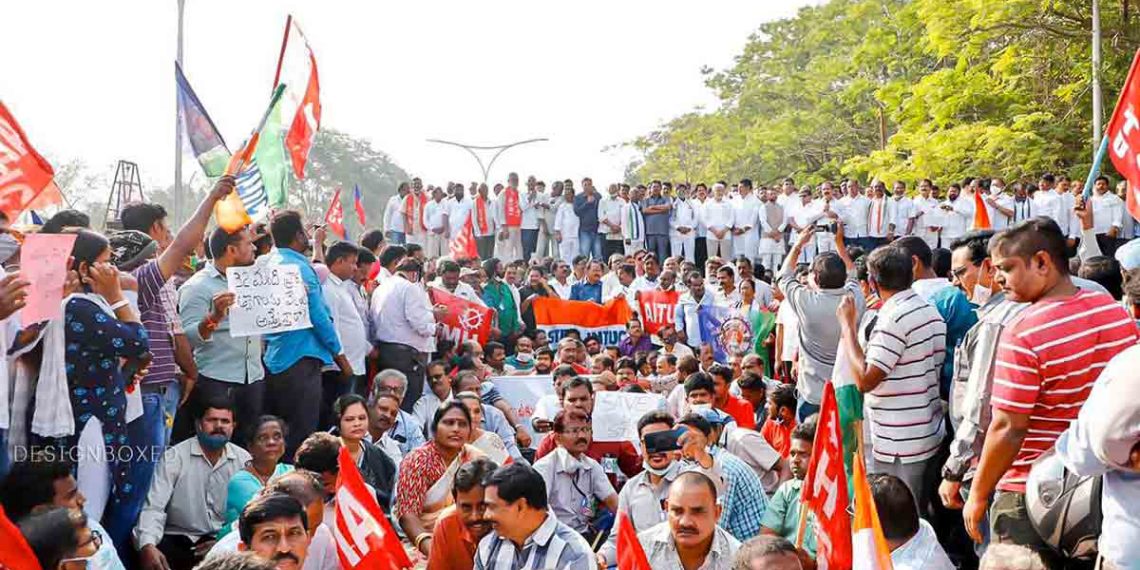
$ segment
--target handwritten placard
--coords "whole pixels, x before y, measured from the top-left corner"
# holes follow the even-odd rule
[[[637,423],[646,412],[665,409],[665,400],[661,395],[608,391],[595,393],[595,402],[592,419],[593,429],[593,440],[601,442],[611,442],[628,441],[637,445],[639,441],[637,430]]]
[[[30,282],[26,304],[21,313],[21,325],[25,327],[40,322],[62,317],[62,308],[61,303],[68,270],[67,263],[76,238],[76,234],[32,234],[27,236],[21,248],[21,278]]]
[[[226,270],[229,290],[235,294],[235,301],[229,313],[231,335],[237,337],[298,330],[311,327],[307,293],[298,267],[290,265],[258,264],[247,267],[231,267]]]

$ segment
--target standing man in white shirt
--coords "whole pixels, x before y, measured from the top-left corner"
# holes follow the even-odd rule
[[[455,239],[461,235],[473,208],[473,199],[466,196],[463,185],[459,183],[452,185],[452,196],[446,200],[448,208],[449,239]]]
[[[639,185],[631,193],[627,202],[623,204],[621,223],[624,243],[624,251],[626,255],[632,255],[638,251],[645,249],[645,225],[639,202],[645,197],[646,189],[645,185]]]
[[[810,187],[805,185],[800,191],[800,204],[795,208],[794,213],[791,217],[789,225],[794,235],[797,235],[806,228],[812,226],[823,216],[822,203],[818,203],[812,200],[812,195]],[[810,264],[817,254],[817,239],[814,237],[806,243],[795,263],[800,264]]]
[[[846,193],[838,202],[843,211],[845,245],[849,247],[857,245],[866,249],[867,226],[870,208],[870,200],[862,194],[857,180],[851,179],[846,182]],[[783,261],[781,256],[777,263]]]
[[[366,359],[371,348],[363,318],[358,310],[352,290],[359,287],[353,282],[359,250],[353,243],[341,241],[329,247],[325,255],[325,263],[329,270],[329,275],[322,289],[323,298],[327,306],[344,353],[355,374],[346,381],[336,365],[326,367],[322,372],[322,426],[332,425],[332,407],[337,398],[349,392],[363,394],[366,383]]]
[[[676,191],[677,195],[673,202],[672,215],[670,229],[671,250],[674,256],[680,256],[691,262],[695,262],[695,246],[697,234],[697,211],[694,205],[689,199],[689,189],[686,183],[677,184]]]
[[[389,198],[385,208],[383,219],[383,226],[386,236],[390,243],[403,246],[406,242],[405,229],[405,218],[402,211],[404,203],[409,192],[410,184],[406,181],[399,184],[396,194]]]
[[[892,194],[892,198],[894,210],[894,217],[895,237],[900,237],[912,235],[913,229],[913,225],[914,205],[910,198],[906,196],[906,184],[902,181],[897,181],[893,183]]]
[[[537,182],[532,175],[527,181],[527,192],[520,199],[522,215],[520,227],[521,231],[522,259],[529,262],[537,248],[539,229],[539,210],[537,206],[541,199],[537,187]]]
[[[819,188],[819,197],[815,202],[815,208],[821,214],[816,223],[819,228],[815,234],[816,254],[835,250],[835,234],[831,229],[834,223],[842,220],[844,212],[834,192],[833,184],[829,181],[824,181]]]
[[[961,186],[962,190],[959,197],[953,203],[954,210],[959,213],[964,221],[966,230],[979,229],[974,227],[975,217],[975,194],[980,191],[978,179],[967,177]]]
[[[561,194],[561,186],[560,182],[555,182],[551,193],[547,193],[545,182],[539,180],[536,185],[539,199],[536,203],[539,220],[539,230],[536,254],[541,257],[557,257],[557,253],[555,243],[552,239],[555,213],[555,209],[558,205]],[[557,193],[552,193],[556,189]]]
[[[606,260],[615,253],[620,253],[624,252],[622,232],[622,217],[624,202],[619,195],[620,185],[611,183],[607,189],[607,196],[602,198],[599,204],[598,214],[599,224],[599,231],[604,234],[603,249],[603,256]]]
[[[934,189],[932,181],[928,179],[922,179],[919,184],[919,196],[914,201],[915,208],[914,215],[914,234],[920,237],[933,249],[939,247],[939,236],[941,231],[942,219],[940,212],[938,198],[934,193]]]
[[[753,191],[753,184],[750,179],[744,178],[738,184],[739,199],[734,203],[733,257],[745,257],[751,261],[757,260],[759,253],[759,234],[758,230],[759,222],[760,203]]]
[[[572,186],[563,185],[562,199],[555,209],[556,213],[555,218],[553,235],[559,251],[559,257],[565,264],[571,264],[579,250],[578,236],[579,226],[579,220],[574,210],[574,204],[575,192]]]
[[[1055,221],[1062,230],[1062,232],[1067,234],[1069,216],[1067,211],[1063,211],[1061,198],[1055,187],[1056,179],[1050,172],[1041,176],[1037,192],[1032,195],[1034,216],[1046,216]]]
[[[1125,212],[1125,203],[1110,190],[1111,186],[1109,179],[1102,175],[1096,178],[1094,185],[1094,192],[1090,200],[1093,211],[1093,229],[1098,245],[1105,256],[1113,257],[1119,244],[1118,238],[1122,235],[1123,219]],[[1086,208],[1091,206],[1086,204]]]
[[[435,349],[435,335],[437,330],[436,313],[425,290],[418,284],[423,271],[421,263],[413,258],[407,258],[398,266],[396,275],[385,280],[374,292],[370,308],[374,325],[372,339],[379,349],[378,365],[380,369],[395,369],[408,377],[408,388],[401,405],[404,411],[411,413],[413,406],[423,393],[426,366],[430,353]]]
[[[1002,231],[1011,225],[1010,221],[1014,214],[1013,205],[1014,197],[1006,191],[1006,184],[1002,178],[993,178],[990,183],[989,192],[984,193],[983,197],[993,231]]]
[[[780,206],[777,200],[778,190],[773,189],[763,189],[763,201],[759,215],[761,235],[759,243],[759,256],[761,265],[775,274],[779,264],[785,254],[784,233],[787,226],[787,220],[784,208]]]
[[[694,186],[691,201],[696,219],[695,259],[694,264],[699,267],[703,267],[708,257],[707,235],[708,235],[707,227],[704,221],[702,212],[707,201],[709,199],[707,186],[703,183],[699,183]]]
[[[444,202],[444,189],[436,186],[432,191],[432,200],[425,205],[424,217],[428,230],[425,248],[425,256],[430,259],[436,259],[443,256],[449,251],[448,244],[448,233],[449,229],[448,216],[450,205]]]
[[[478,186],[477,193],[472,200],[472,207],[471,211],[473,231],[479,256],[483,260],[494,256],[495,241],[497,225],[497,220],[495,212],[496,206],[494,201],[489,195],[489,190],[487,184],[483,183]]]
[[[964,209],[958,207],[958,203],[963,201],[961,195],[961,185],[954,183],[948,187],[947,200],[939,204],[939,211],[942,222],[940,236],[941,244],[948,245],[964,235],[968,224],[972,222],[972,217],[968,221],[963,213]]]
[[[886,196],[886,186],[881,180],[872,181],[868,226],[867,249],[869,251],[886,244],[894,238],[895,228],[894,221],[894,205]]]
[[[724,259],[730,259],[732,252],[732,232],[734,217],[734,210],[732,205],[726,198],[726,185],[722,182],[717,182],[713,187],[713,197],[704,204],[701,215],[709,233],[706,240],[708,257],[720,257]]]

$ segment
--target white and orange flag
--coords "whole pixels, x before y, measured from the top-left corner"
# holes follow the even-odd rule
[[[855,514],[852,524],[852,534],[853,566],[854,570],[893,570],[889,547],[886,542],[861,457],[857,457],[852,463],[853,469],[852,480],[855,504]]]
[[[317,62],[305,36],[291,15],[287,20],[285,34],[278,66],[276,84],[286,84],[286,90],[281,109],[283,120],[289,123],[284,139],[295,178],[303,181],[305,166],[317,132],[320,128],[321,110]]]

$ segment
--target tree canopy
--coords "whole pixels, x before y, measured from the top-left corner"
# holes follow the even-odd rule
[[[790,175],[806,183],[851,176],[913,182],[921,178],[956,180],[978,174],[1011,178],[1034,177],[1047,170],[1083,177],[1092,160],[1091,3],[1086,0],[832,0],[824,5],[802,8],[795,17],[762,24],[729,69],[706,72],[706,84],[721,100],[716,110],[689,112],[628,143],[642,155],[627,171],[631,180],[670,179],[696,182],[748,177],[767,183]],[[1101,79],[1106,124],[1140,40],[1140,34],[1129,28],[1129,1],[1111,2],[1101,1],[1102,50]]]

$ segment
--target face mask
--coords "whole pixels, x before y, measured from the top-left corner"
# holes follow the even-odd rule
[[[983,306],[989,301],[992,296],[992,292],[989,288],[977,283],[973,289],[972,301],[979,306]]]
[[[105,543],[92,557],[88,558],[87,567],[90,570],[124,570],[124,566],[117,556],[115,549]]]
[[[689,406],[689,408],[691,413],[695,413],[702,414],[707,411],[712,410],[712,404],[693,404]]]
[[[213,434],[197,433],[197,439],[202,448],[211,451],[216,451],[223,448],[229,440],[229,436],[222,434]]]
[[[1004,187],[995,186],[991,186],[991,194],[996,196],[1000,194],[1004,191]]]
[[[679,468],[678,462],[674,461],[664,468],[658,469],[651,467],[647,459],[643,461],[643,467],[646,472],[661,477],[666,477],[675,473]]]
[[[563,447],[559,447],[558,452],[562,455],[564,470],[570,473],[576,473],[581,466],[581,462],[575,458]]]
[[[521,363],[528,363],[533,361],[533,353],[526,353],[520,352],[515,354],[516,360]]]

